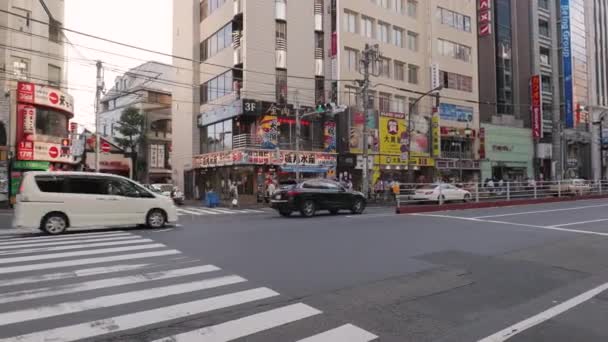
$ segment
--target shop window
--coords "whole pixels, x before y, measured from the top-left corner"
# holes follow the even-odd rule
[[[36,134],[64,138],[68,136],[68,118],[65,113],[41,107],[37,107],[36,114]]]

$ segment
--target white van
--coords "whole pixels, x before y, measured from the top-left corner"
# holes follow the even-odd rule
[[[177,221],[176,209],[171,198],[154,193],[127,178],[108,174],[77,172],[27,172],[22,179],[15,207],[13,226],[17,228],[38,228],[50,234],[61,234],[69,227],[78,228],[82,227],[146,225],[152,228],[159,228]]]

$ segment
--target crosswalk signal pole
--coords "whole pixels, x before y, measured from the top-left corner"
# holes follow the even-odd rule
[[[363,70],[364,80],[360,82],[363,101],[364,120],[363,131],[363,152],[362,191],[365,196],[369,196],[369,188],[370,184],[369,175],[369,160],[368,127],[367,127],[369,111],[369,100],[368,96],[370,84],[370,66],[378,61],[381,55],[379,51],[378,43],[373,46],[366,44],[362,55],[361,62]]]

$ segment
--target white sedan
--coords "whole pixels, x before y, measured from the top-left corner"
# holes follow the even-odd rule
[[[450,184],[430,184],[428,185],[423,185],[417,188],[412,196],[412,200],[419,201],[425,201],[440,202],[440,199],[445,202],[450,201],[462,201],[467,202],[471,200],[471,192],[461,189]]]

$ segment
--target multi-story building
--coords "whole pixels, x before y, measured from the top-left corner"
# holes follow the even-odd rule
[[[212,188],[219,190],[236,181],[240,187],[240,193],[253,194],[268,177],[281,178],[295,177],[296,172],[306,176],[333,175],[337,168],[337,177],[350,177],[359,184],[361,172],[355,162],[363,144],[361,133],[365,120],[357,80],[363,79],[360,69],[361,52],[367,44],[377,45],[382,55],[371,67],[370,111],[367,116],[372,145],[374,178],[405,179],[407,161],[397,141],[383,141],[389,117],[401,121],[397,129],[405,127],[407,110],[420,96],[439,84],[443,86],[437,119],[441,118],[441,128],[434,131],[443,137],[433,151],[431,140],[433,108],[436,104],[433,97],[424,98],[414,109],[411,162],[420,176],[434,177],[436,168],[446,175],[457,175],[461,170],[468,179],[480,171],[477,157],[478,115],[477,42],[476,5],[474,1],[437,0],[431,1],[401,0],[380,1],[278,0],[205,0],[174,4],[174,43],[174,54],[184,58],[174,58],[176,81],[201,85],[198,95],[186,89],[176,90],[184,103],[174,103],[174,129],[185,133],[174,137],[174,148],[184,153],[174,157],[174,177],[180,179],[186,170],[182,185],[194,187],[195,179],[200,191]],[[318,105],[327,103],[350,106],[346,112],[309,115]],[[296,131],[296,112],[303,114],[300,135]],[[183,20],[192,16],[193,8],[197,9],[192,21]],[[199,128],[190,131],[194,122]],[[340,164],[335,152],[340,152]]]
[[[170,157],[172,134],[171,112],[172,100],[172,91],[176,84],[171,81],[174,67],[158,62],[150,61],[131,69],[126,73],[116,78],[113,86],[101,100],[101,110],[99,114],[99,129],[102,137],[120,137],[119,127],[122,112],[128,108],[134,108],[140,111],[144,118],[143,132],[145,137],[138,151],[138,169],[136,173],[138,179],[147,183],[164,183],[171,179]],[[113,164],[107,164],[110,168]]]
[[[64,37],[61,28],[64,16],[64,1],[42,1],[8,0],[0,3],[0,53],[0,142],[0,191],[6,195],[7,187],[8,154],[14,156],[13,175],[17,175],[22,170],[58,168],[63,169],[71,169],[76,163],[64,146],[68,137],[68,120],[73,117],[73,99],[66,91],[67,66],[65,59]]]

